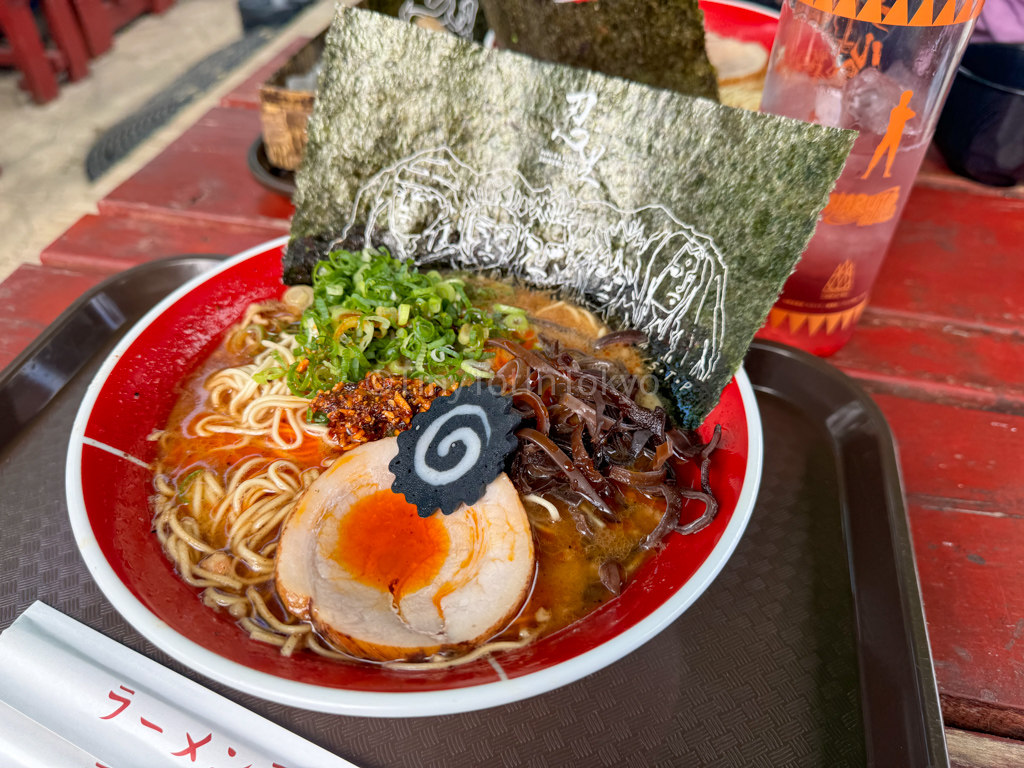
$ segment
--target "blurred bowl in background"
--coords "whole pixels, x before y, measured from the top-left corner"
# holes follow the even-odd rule
[[[949,166],[954,172],[991,186],[1012,186],[1024,180],[1024,45],[992,43],[968,45],[938,124],[934,140]]]

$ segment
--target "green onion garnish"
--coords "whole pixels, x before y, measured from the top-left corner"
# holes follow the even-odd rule
[[[483,347],[489,336],[524,337],[530,328],[524,309],[494,302],[496,291],[475,289],[473,295],[483,303],[477,306],[467,295],[465,280],[433,271],[419,272],[410,261],[395,259],[384,249],[358,252],[334,251],[313,270],[314,301],[303,315],[296,332],[301,347],[292,366],[262,370],[260,377],[264,382],[283,377],[294,394],[306,396],[331,389],[336,383],[360,381],[368,372],[376,370],[451,385],[469,378],[490,378],[493,374],[489,361],[494,356]]]

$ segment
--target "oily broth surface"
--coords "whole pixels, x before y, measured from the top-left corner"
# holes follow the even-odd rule
[[[222,343],[181,386],[179,395],[160,438],[157,465],[164,474],[177,484],[199,469],[211,470],[224,483],[231,468],[249,459],[264,458],[268,464],[277,459],[285,459],[294,463],[303,471],[312,468],[326,469],[327,463],[341,454],[327,442],[305,440],[299,449],[283,450],[257,437],[244,442],[238,435],[222,433],[206,436],[198,436],[190,432],[189,427],[205,416],[214,413],[209,404],[209,394],[204,386],[207,379],[218,371],[247,363],[251,359],[242,354],[229,352]],[[225,546],[224,531],[211,527],[208,520],[197,519],[201,527],[220,546]],[[282,431],[291,435],[287,426],[282,424]]]
[[[595,534],[592,541],[583,541],[562,501],[552,500],[562,519],[554,522],[546,509],[532,502],[524,501],[534,537],[537,571],[533,589],[518,617],[494,640],[518,640],[525,631],[538,638],[565,628],[614,597],[600,581],[597,568],[608,559],[622,564],[627,583],[650,553],[635,551],[637,542],[653,530],[664,512],[664,502],[650,501],[637,493],[618,524],[592,525]],[[251,356],[229,349],[224,340],[181,386],[180,394],[159,440],[157,469],[176,486],[200,468],[212,472],[225,484],[230,469],[257,456],[267,463],[284,458],[302,470],[324,469],[342,453],[328,441],[306,439],[298,450],[283,450],[261,437],[242,439],[237,435],[223,433],[198,438],[189,427],[213,411],[205,382],[218,371],[251,362]],[[619,361],[635,376],[648,372],[641,354],[635,348],[618,345],[594,352],[591,342],[608,330],[593,314],[539,292],[479,278],[476,285],[493,290],[497,301],[525,308],[536,332],[547,340],[557,340],[562,347],[578,349],[598,357]],[[289,615],[277,598],[272,580],[257,587],[268,608],[282,621]],[[226,546],[225,530],[208,520],[197,519],[206,541],[217,548]],[[291,436],[287,425],[282,425],[282,435]]]

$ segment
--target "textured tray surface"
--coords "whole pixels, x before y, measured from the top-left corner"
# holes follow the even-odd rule
[[[837,477],[827,436],[797,411],[772,396],[759,396],[765,428],[766,463],[760,498],[750,525],[731,561],[701,599],[665,632],[620,662],[571,686],[510,706],[464,715],[406,720],[378,720],[321,715],[270,704],[213,684],[157,651],[119,617],[92,582],[80,558],[67,521],[63,485],[64,452],[77,404],[102,354],[56,397],[47,410],[0,454],[0,628],[5,628],[36,598],[216,690],[362,766],[485,764],[506,766],[611,765],[864,765],[864,753],[851,596],[840,524]]]

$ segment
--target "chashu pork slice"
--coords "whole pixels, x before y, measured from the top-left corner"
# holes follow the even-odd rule
[[[387,467],[398,450],[396,437],[362,445],[343,455],[307,489],[284,524],[277,551],[275,577],[278,596],[292,613],[312,623],[318,632],[335,646],[361,658],[383,661],[423,657],[447,646],[471,647],[489,639],[516,616],[532,588],[535,566],[533,540],[527,516],[513,484],[504,473],[488,486],[484,498],[447,516],[437,512],[428,518],[419,518],[414,507],[389,489],[395,477]]]

